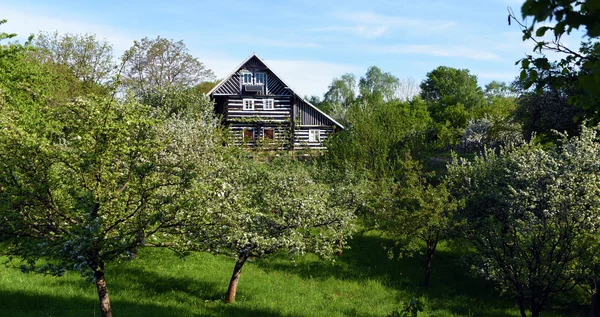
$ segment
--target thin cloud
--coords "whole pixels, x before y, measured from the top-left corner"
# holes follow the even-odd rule
[[[447,46],[441,45],[432,45],[402,44],[397,45],[389,45],[367,46],[366,49],[370,51],[379,53],[402,54],[411,54],[415,55],[417,54],[441,57],[459,57],[474,60],[480,60],[484,61],[499,60],[500,56],[490,51],[478,48],[468,47],[470,46],[452,45]]]
[[[492,80],[496,80],[501,81],[510,82],[515,79],[518,75],[518,73],[515,69],[515,72],[474,72],[477,76],[478,78]]]
[[[252,38],[250,39],[246,38],[241,40],[238,42],[250,43],[254,45],[258,45],[274,47],[285,48],[318,48],[322,46],[318,44],[310,42],[295,41],[277,40],[261,38]]]
[[[333,33],[335,32],[346,33],[361,37],[370,38],[376,38],[382,36],[390,28],[386,26],[329,26],[327,27],[313,28],[309,30],[313,32],[326,33]]]
[[[379,14],[369,11],[360,11],[358,12],[339,12],[333,13],[332,17],[350,24],[345,26],[331,26],[313,29],[313,31],[322,32],[342,32],[351,33],[355,35],[371,38],[379,37],[394,30],[404,30],[409,29],[414,33],[421,33],[443,32],[457,25],[455,21],[432,20]]]

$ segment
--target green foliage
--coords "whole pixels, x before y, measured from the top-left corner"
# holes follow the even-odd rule
[[[366,207],[371,209],[375,223],[389,237],[394,241],[394,246],[387,249],[391,258],[398,256],[411,256],[417,253],[421,254],[425,260],[425,276],[424,285],[428,288],[430,276],[432,259],[435,253],[439,242],[448,238],[451,233],[452,221],[456,207],[451,201],[445,184],[436,184],[432,174],[428,176],[424,173],[420,164],[407,157],[403,162],[395,182],[387,181],[380,181],[376,190],[378,194],[370,196]]]
[[[0,240],[5,243],[9,254],[19,258],[22,270],[62,275],[66,270],[73,270],[96,281],[103,314],[108,317],[111,313],[104,276],[105,264],[124,258],[131,259],[147,238],[164,229],[175,226],[189,218],[190,193],[197,178],[216,160],[213,135],[214,126],[200,115],[174,116],[167,118],[149,107],[130,99],[119,100],[108,94],[95,95],[78,88],[83,81],[74,76],[73,71],[55,63],[31,58],[32,48],[10,43],[1,50],[11,54],[0,54],[0,130]],[[208,99],[194,99],[197,108],[206,109],[210,107]]]
[[[343,75],[339,78],[334,78],[328,88],[328,91],[324,95],[324,102],[330,103],[336,105],[340,105],[344,108],[348,109],[354,101],[356,97],[356,92],[357,88],[356,79],[353,74],[348,73]]]
[[[573,96],[573,90],[556,90],[547,90],[540,93],[528,92],[523,93],[518,100],[518,106],[515,112],[515,119],[522,124],[524,137],[529,140],[535,135],[543,143],[556,141],[557,135],[554,131],[566,132],[571,135],[576,135],[579,131],[578,119],[582,118],[585,114],[583,110],[569,103],[569,99]]]
[[[477,77],[465,69],[457,69],[444,66],[440,66],[427,74],[427,78],[421,83],[421,96],[424,101],[430,103],[431,107],[432,117],[438,121],[447,120],[446,109],[461,104],[465,110],[472,110],[481,107],[484,103],[484,95],[477,83]]]
[[[322,183],[316,182],[307,167],[298,162],[281,159],[265,164],[238,158],[212,175],[214,189],[209,192],[209,202],[205,217],[209,225],[192,223],[187,226],[186,233],[187,239],[196,243],[200,249],[212,252],[237,255],[243,252],[255,258],[282,250],[294,254],[303,254],[308,251],[329,258],[337,249],[337,241],[346,237],[352,230],[353,211],[339,202],[339,192]]]
[[[0,198],[1,203],[0,230],[3,239],[11,242],[14,254],[19,255],[27,262],[23,269],[36,269],[37,260],[42,257],[49,259],[38,270],[60,274],[66,269],[75,269],[84,273],[100,270],[104,263],[123,257],[132,257],[146,238],[166,226],[177,223],[179,214],[185,207],[182,203],[193,179],[198,176],[197,167],[206,157],[186,152],[186,148],[204,145],[202,140],[194,141],[202,134],[198,127],[186,132],[149,117],[148,108],[131,101],[120,104],[99,98],[80,99],[57,107],[41,106],[30,110],[30,115],[44,119],[36,122],[23,117],[22,107],[10,108],[2,112],[0,119],[4,132],[0,138],[1,157],[0,172]]]
[[[471,75],[469,71],[465,69],[461,70],[444,66],[440,66],[427,74],[427,78],[421,83],[421,97],[428,104],[429,110],[434,121],[436,130],[438,147],[443,148],[456,145],[463,134],[469,119],[475,117],[477,112],[486,104],[482,90],[477,84],[477,79],[475,75]]]
[[[587,117],[597,119],[596,113],[600,104],[600,50],[600,43],[596,40],[600,34],[600,6],[596,1],[569,0],[561,1],[544,1],[526,0],[522,7],[522,14],[524,18],[533,17],[532,25],[526,25],[520,22],[509,9],[509,22],[514,19],[519,24],[523,33],[523,41],[531,40],[535,43],[534,52],[542,53],[547,52],[558,52],[566,55],[556,63],[551,63],[547,57],[543,56],[539,57],[530,55],[516,62],[521,64],[522,71],[519,79],[525,82],[525,89],[535,86],[537,92],[541,92],[545,89],[555,89],[572,88],[577,90],[569,102],[587,111]],[[575,29],[585,28],[585,38],[579,49],[575,50],[568,47],[561,41],[562,37],[569,34]],[[554,31],[550,41],[544,36],[549,31]]]
[[[135,41],[133,46],[124,54],[123,59],[125,65],[124,82],[125,86],[137,95],[145,95],[164,91],[173,86],[178,86],[190,88],[199,84],[205,81],[214,81],[215,77],[212,71],[190,54],[182,40],[177,42],[159,37],[155,39],[144,38],[139,41]]]
[[[375,66],[368,67],[368,69],[364,77],[361,78],[358,84],[361,99],[365,100],[367,102],[379,102],[383,101],[388,102],[397,99],[397,92],[400,85],[400,80],[389,72],[384,72],[379,68]]]
[[[217,85],[218,85],[221,80],[216,79],[218,80],[208,81],[204,81],[200,83],[196,86],[196,89],[201,93],[206,94],[211,90]]]
[[[422,101],[416,99],[410,103],[397,101],[391,102],[385,102],[381,101],[364,104],[355,104],[349,111],[348,117],[351,124],[348,128],[340,132],[330,140],[326,157],[333,164],[338,167],[364,171],[368,171],[376,177],[394,174],[397,159],[402,160],[407,151],[413,150],[413,154],[420,158],[424,157],[427,150],[424,146],[425,132],[431,122],[426,106]]]
[[[554,295],[577,287],[582,269],[594,264],[594,254],[599,250],[597,237],[600,224],[597,217],[600,210],[600,146],[597,139],[597,129],[590,129],[583,126],[580,136],[568,139],[566,134],[561,135],[560,145],[548,151],[529,143],[519,147],[508,147],[496,152],[489,150],[472,162],[455,160],[449,168],[449,177],[455,195],[461,199],[464,207],[460,214],[466,225],[464,229],[467,239],[478,252],[474,255],[474,264],[476,271],[497,283],[500,289],[515,297],[524,315],[527,307],[536,317]]]
[[[155,116],[162,116],[166,117],[177,116],[195,117],[203,122],[210,122],[214,116],[214,106],[210,101],[208,96],[195,87],[189,88],[178,85],[164,88],[157,88],[137,96],[138,102],[151,107]]]
[[[418,299],[412,298],[405,306],[405,307],[400,310],[396,310],[391,314],[387,316],[389,317],[417,317],[419,312],[423,312],[424,310],[424,304]]]
[[[43,63],[60,65],[64,66],[72,73],[74,77],[80,80],[82,84],[88,86],[105,83],[111,79],[114,74],[116,66],[113,61],[112,46],[105,40],[98,40],[95,35],[89,34],[66,34],[60,35],[56,32],[52,34],[41,32],[34,39],[32,44],[36,49],[31,51],[31,56]]]

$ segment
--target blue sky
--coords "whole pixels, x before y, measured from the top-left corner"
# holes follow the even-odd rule
[[[160,36],[176,40],[183,40],[193,55],[197,57],[221,79],[255,51],[277,73],[301,95],[322,95],[333,78],[349,72],[361,77],[369,66],[375,65],[402,79],[411,78],[419,82],[425,78],[428,72],[441,65],[467,69],[477,75],[481,86],[492,80],[510,81],[520,72],[514,61],[531,52],[533,44],[521,41],[521,33],[517,27],[507,25],[507,6],[511,6],[518,14],[522,0],[412,0],[380,1],[376,0],[316,1],[157,1],[63,1],[3,0],[0,4],[0,19],[8,19],[8,23],[0,27],[0,31],[17,33],[23,38],[40,30],[76,33],[93,33],[113,44],[115,54],[120,55],[137,39]],[[563,41],[576,47],[581,40],[580,35],[574,35]]]

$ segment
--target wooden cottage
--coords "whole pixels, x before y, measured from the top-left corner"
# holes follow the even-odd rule
[[[287,149],[325,149],[324,142],[332,133],[344,127],[296,93],[254,53],[208,93],[215,103],[215,111],[230,129],[232,137],[236,143],[256,147]]]

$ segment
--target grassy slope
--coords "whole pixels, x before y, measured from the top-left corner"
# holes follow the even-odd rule
[[[222,303],[234,262],[231,258],[198,253],[182,260],[166,250],[144,249],[135,261],[114,264],[108,268],[107,279],[113,310],[117,316],[370,316],[384,316],[412,297],[419,297],[425,302],[427,311],[419,316],[518,316],[518,311],[511,301],[498,295],[490,284],[464,275],[465,268],[460,266],[460,257],[448,247],[442,247],[435,259],[430,291],[426,292],[420,287],[423,272],[420,259],[388,260],[381,247],[383,241],[375,235],[355,237],[351,248],[333,264],[321,261],[310,255],[292,262],[286,256],[276,256],[246,264],[239,284],[237,302],[231,305]],[[0,316],[99,316],[95,286],[73,273],[60,278],[31,274],[22,274],[19,270],[0,266]],[[586,308],[580,308],[576,311],[547,313],[543,316],[586,316]]]

